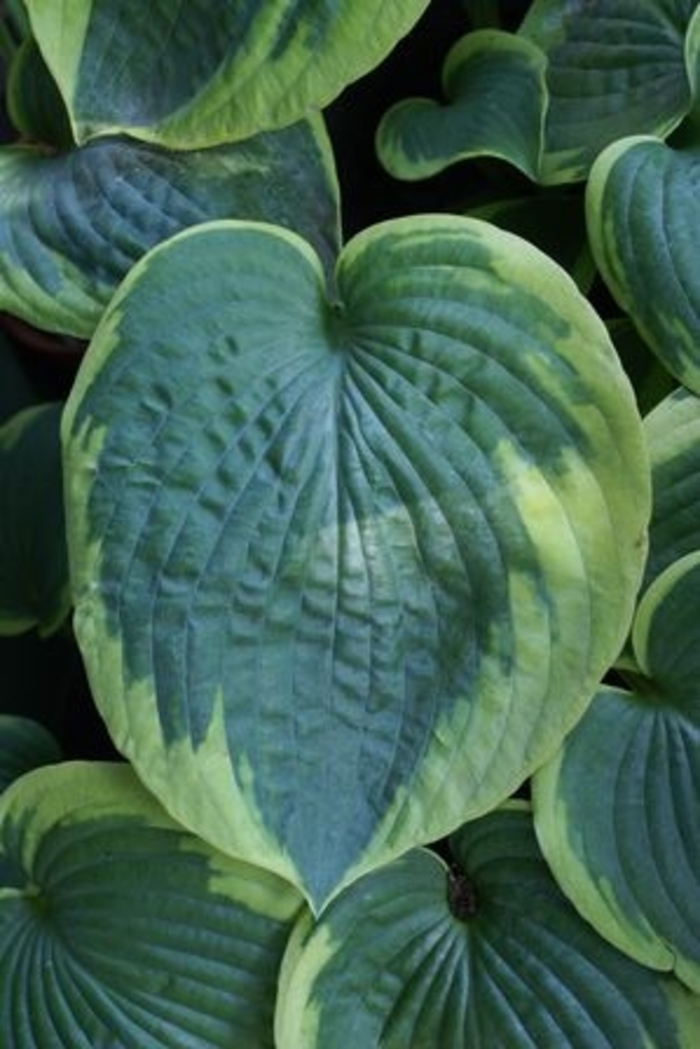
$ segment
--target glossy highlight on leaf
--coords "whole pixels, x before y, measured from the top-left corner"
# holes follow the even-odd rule
[[[284,957],[275,1025],[278,1049],[324,1049],[328,1046],[361,1046],[365,1049],[471,1049],[494,1046],[504,1049],[613,1049],[625,1045],[648,1045],[660,1049],[692,1049],[700,1020],[700,1000],[683,991],[672,979],[652,973],[609,946],[581,919],[557,887],[538,849],[528,810],[513,804],[463,827],[451,838],[451,849],[460,873],[456,876],[437,856],[418,849],[358,881],[334,900],[316,923],[306,914],[298,920]],[[464,912],[455,907],[450,886],[456,877],[468,882],[474,905]]]
[[[433,840],[506,797],[553,749],[578,718],[626,636],[643,563],[649,503],[648,470],[639,416],[604,327],[563,271],[529,244],[482,222],[447,215],[394,220],[365,231],[345,247],[336,270],[337,299],[328,299],[322,266],[310,246],[288,231],[253,223],[215,223],[178,236],[143,258],[111,302],[84,362],[63,418],[76,630],[94,693],[113,738],[169,810],[219,847],[290,877],[317,909],[346,882],[417,843]]]
[[[126,765],[72,762],[21,776],[0,798],[0,1007],[5,1043],[15,1049],[86,1049],[109,1045],[127,1049],[225,1049],[237,1044],[250,1049],[273,1049],[272,1024],[278,966],[300,899],[289,886],[265,872],[223,857],[170,820]]]

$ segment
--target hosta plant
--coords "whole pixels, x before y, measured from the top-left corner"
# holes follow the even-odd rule
[[[196,6],[94,0],[18,0],[2,7],[10,132],[0,151],[0,305],[9,315],[0,424],[0,627],[5,663],[30,677],[50,652],[72,653],[69,695],[107,736],[82,740],[46,701],[27,700],[11,668],[0,714],[0,1008],[10,1049],[114,1047],[129,1049],[336,1049],[460,1049],[638,1045],[690,1049],[700,1034],[700,882],[697,615],[700,562],[696,279],[692,263],[697,11],[692,2],[457,3],[403,2],[201,0]],[[16,321],[87,347],[72,372],[47,375],[17,344]],[[411,77],[451,34],[462,37],[446,61],[442,101],[399,101],[423,88]],[[377,149],[391,176],[353,151],[359,124],[371,145],[378,122]],[[383,185],[370,222],[356,204]]]

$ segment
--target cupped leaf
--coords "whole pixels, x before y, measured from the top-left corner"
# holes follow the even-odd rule
[[[700,280],[697,273],[695,244],[700,233],[696,204],[700,185],[700,156],[695,148],[677,150],[649,136],[624,139],[607,149],[594,165],[588,188],[588,216],[592,250],[605,281],[621,307],[627,311],[664,366],[683,384],[700,393]]]
[[[461,160],[484,155],[505,159],[534,180],[549,185],[585,179],[596,156],[604,147],[624,136],[641,133],[665,136],[678,126],[692,108],[700,34],[700,21],[695,0],[574,0],[535,0],[517,34],[480,29],[464,36],[447,55],[443,75],[445,104],[423,99],[409,99],[391,108],[380,125],[377,142],[380,159],[391,173],[403,179],[425,178]]]
[[[607,939],[641,963],[660,970],[673,970],[694,992],[700,992],[700,915],[696,903],[700,890],[700,684],[700,639],[697,626],[700,613],[700,550],[677,561],[654,580],[641,601],[633,629],[633,646],[639,672],[633,692],[603,689],[555,757],[534,775],[533,786],[537,832],[545,855],[564,890],[583,915]]]
[[[117,1046],[121,1049],[227,1049],[236,1044],[251,1049],[271,1049],[273,1012],[279,963],[300,899],[291,887],[267,873],[222,856],[170,820],[126,765],[70,763],[29,773],[10,786],[0,800],[0,838],[5,882],[0,887],[0,1005],[4,1037],[14,1049],[94,1049],[99,1046]]]
[[[580,918],[558,888],[538,850],[528,811],[514,806],[493,813],[466,826],[451,839],[456,865],[452,870],[430,852],[417,850],[357,882],[338,897],[315,924],[307,914],[297,922],[283,961],[275,1025],[278,1049],[311,1049],[345,1045],[387,1049],[474,1049],[478,1047],[557,1049],[613,1049],[625,1045],[646,1045],[662,1049],[694,1046],[700,1019],[700,1001],[667,977],[661,977],[635,963],[607,944]]]
[[[312,242],[330,271],[337,254],[340,236],[338,192],[331,151],[323,123],[319,117],[275,133],[257,135],[244,143],[197,151],[175,152],[123,138],[101,139],[65,153],[49,154],[40,146],[17,146],[0,149],[0,307],[46,329],[83,337],[90,337],[108,300],[131,266],[150,248],[184,228],[212,219],[229,217],[271,221],[296,230]]]
[[[146,19],[142,0],[122,0],[117,7],[111,0],[26,0],[32,28],[71,115],[76,142],[119,131],[176,148],[199,148],[244,139],[257,133],[289,125],[329,103],[347,85],[378,64],[426,9],[428,0],[334,0],[321,4],[314,0],[203,0],[186,4],[150,3]]]
[[[424,98],[413,98],[397,103],[384,116],[377,131],[377,150],[383,165],[395,178],[422,179],[438,173],[451,164],[484,154],[508,161],[533,179],[537,178],[543,142],[546,103],[545,56],[537,46],[514,34],[486,29],[467,34],[449,52],[443,68],[443,89],[447,101],[443,104]]]
[[[117,292],[86,355],[64,417],[67,494],[77,632],[96,698],[115,741],[170,810],[224,850],[269,866],[301,886],[316,908],[349,879],[419,842],[435,839],[506,797],[554,748],[579,716],[626,637],[643,563],[649,501],[648,464],[632,393],[600,321],[563,270],[526,242],[475,219],[424,215],[367,229],[344,248],[337,271],[338,300],[327,300],[321,265],[309,246],[289,232],[259,224],[221,223],[184,233],[146,256]]]
[[[0,713],[0,792],[21,775],[40,766],[56,763],[62,759],[62,750],[56,739],[43,725],[32,719],[14,715]]]
[[[59,428],[62,404],[46,404],[25,409],[15,415],[0,428],[0,634],[15,634],[37,627],[41,633],[48,634],[57,629],[65,619],[71,607],[64,515],[62,467]]]
[[[653,509],[649,532],[649,551],[645,574],[645,587],[674,562],[684,556],[700,549],[700,521],[697,510],[700,505],[700,400],[688,390],[681,388],[665,398],[645,419],[644,423],[650,452],[653,490]]]

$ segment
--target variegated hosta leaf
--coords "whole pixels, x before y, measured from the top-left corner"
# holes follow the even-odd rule
[[[675,150],[655,138],[636,137],[618,142],[603,153],[592,170],[588,191],[588,216],[592,247],[603,277],[621,307],[628,312],[654,352],[673,375],[684,384],[700,394],[700,280],[697,267],[696,245],[700,230],[696,207],[700,188],[700,159],[696,149]]]
[[[435,839],[508,795],[575,723],[626,636],[643,563],[649,498],[648,467],[632,393],[600,321],[563,271],[528,243],[477,220],[425,215],[368,229],[345,247],[337,270],[337,300],[327,300],[322,267],[308,245],[289,232],[255,223],[219,223],[180,235],[142,259],[113,299],[86,357],[63,419],[77,633],[97,700],[114,740],[172,812],[224,850],[269,866],[299,884],[317,908],[346,881],[418,842]]]
[[[157,243],[185,228],[210,219],[235,217],[274,222],[298,231],[312,242],[330,270],[339,244],[338,196],[331,151],[321,118],[274,133],[261,134],[243,143],[207,150],[174,152],[123,138],[102,139],[54,156],[40,147],[20,146],[0,148],[0,307],[46,329],[89,338],[115,288],[136,260]]]
[[[62,749],[52,734],[37,721],[20,716],[0,713],[0,792],[21,775],[39,766],[56,763],[62,759]]]
[[[62,405],[46,404],[22,410],[0,427],[0,634],[17,634],[37,626],[41,633],[48,634],[58,628],[67,616],[71,606],[66,544],[63,499],[63,483],[59,429]]]
[[[28,36],[22,41],[13,58],[7,77],[5,103],[13,124],[25,140],[40,142],[46,147],[58,149],[70,149],[73,144],[69,118],[56,84],[47,68],[34,37]]]
[[[694,992],[700,992],[700,840],[700,604],[700,550],[677,561],[657,577],[641,600],[634,626],[633,645],[639,672],[633,692],[603,689],[555,757],[535,774],[533,785],[537,829],[544,853],[564,890],[583,915],[606,938],[643,964],[662,970],[673,970]]]
[[[246,138],[258,132],[286,126],[329,103],[345,86],[378,64],[423,13],[429,0],[334,0],[320,4],[315,0],[199,0],[185,4],[150,3],[146,12],[142,0],[42,0],[26,0],[32,28],[71,114],[75,138],[80,143],[94,136],[122,132],[174,147],[198,148]]]
[[[442,104],[424,99],[409,99],[391,108],[380,125],[378,140],[379,157],[392,174],[406,179],[427,177],[456,162],[481,154],[508,160],[535,181],[551,184],[584,180],[595,157],[605,146],[621,137],[639,132],[667,135],[691,109],[697,51],[700,44],[700,18],[695,0],[616,0],[535,0],[517,35],[488,29],[475,31],[462,38],[447,56],[443,78],[446,102]]]
[[[394,177],[414,180],[426,178],[459,161],[486,154],[509,162],[533,179],[537,178],[543,142],[546,103],[545,56],[535,44],[514,34],[486,29],[473,32],[462,38],[449,52],[443,68],[443,89],[447,102],[443,104],[426,98],[410,98],[396,104],[384,115],[377,132],[377,150],[382,163]]]
[[[546,149],[542,159],[541,179],[546,182],[559,182],[585,178],[597,154],[608,144],[628,134],[647,133],[664,136],[671,132],[691,109],[700,26],[697,0],[568,0],[535,0],[519,32],[539,45],[547,55],[547,84]]]
[[[122,1049],[273,1049],[272,1022],[279,962],[300,900],[292,888],[270,874],[220,855],[170,820],[126,765],[67,763],[29,773],[8,788],[0,800],[0,839],[3,882],[0,886],[0,1004],[4,1043],[14,1049],[83,1049],[112,1046]]]
[[[649,551],[645,574],[645,586],[678,559],[700,548],[700,401],[693,393],[681,388],[666,398],[646,417],[644,423],[651,457],[653,493],[653,508],[649,534]]]
[[[315,924],[308,914],[299,919],[284,957],[275,1025],[278,1049],[324,1049],[333,1045],[389,1049],[470,1049],[496,1046],[500,1049],[614,1049],[629,1045],[669,1049],[694,1049],[700,1022],[700,1001],[674,982],[638,965],[604,942],[576,913],[556,885],[537,848],[528,811],[513,805],[467,825],[451,839],[457,868],[452,870],[430,852],[417,850],[359,881],[339,896]]]

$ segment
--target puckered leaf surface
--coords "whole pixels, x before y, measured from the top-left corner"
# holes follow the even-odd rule
[[[229,1049],[233,1044],[252,1049],[273,1049],[272,1020],[279,963],[300,899],[291,887],[269,874],[220,855],[170,820],[126,765],[70,763],[28,773],[8,788],[0,800],[0,1006],[5,1044],[15,1049],[92,1049],[109,1046],[121,1049]]]
[[[236,0],[192,0],[187,3],[150,0],[146,13],[143,0],[139,0],[26,0],[32,28],[69,111],[76,141],[83,142],[94,136],[124,132],[146,140],[188,149],[244,139],[256,133],[289,125],[329,103],[345,86],[378,64],[423,13],[429,0]]]
[[[533,785],[537,830],[546,856],[561,885],[584,916],[605,937],[645,965],[674,972],[696,992],[700,992],[700,915],[696,903],[700,890],[700,657],[698,618],[700,611],[700,550],[681,558],[658,576],[643,596],[634,624],[633,646],[638,668],[634,692],[606,689],[599,694],[556,756],[534,775]]]
[[[175,152],[123,137],[103,138],[60,153],[47,153],[43,146],[7,146],[0,150],[0,308],[21,317],[38,327],[82,337],[90,337],[110,296],[134,263],[150,248],[188,226],[218,218],[242,218],[268,221],[293,229],[312,241],[329,270],[333,267],[339,244],[338,194],[330,147],[322,120],[313,119],[278,132],[257,135],[243,143],[208,149]]]
[[[419,849],[360,880],[338,897],[316,923],[306,914],[294,929],[283,963],[276,1020],[278,1049],[325,1049],[331,1045],[389,1049],[523,1049],[613,1049],[626,1044],[666,1049],[693,1048],[700,1020],[700,999],[682,991],[675,981],[643,968],[607,944],[580,918],[558,888],[538,850],[528,811],[513,807],[493,813],[464,827],[451,839],[458,870],[449,870],[439,858]]]
[[[428,216],[385,223],[348,243],[337,270],[337,296],[328,297],[320,263],[307,244],[289,232],[258,224],[220,223],[183,234],[145,256],[112,301],[89,350],[64,417],[68,512],[77,630],[94,692],[115,741],[174,814],[225,850],[267,865],[300,884],[316,907],[352,877],[419,842],[435,839],[508,795],[552,750],[580,715],[626,636],[643,563],[649,500],[648,469],[637,407],[602,324],[565,273],[527,242],[474,219]]]

